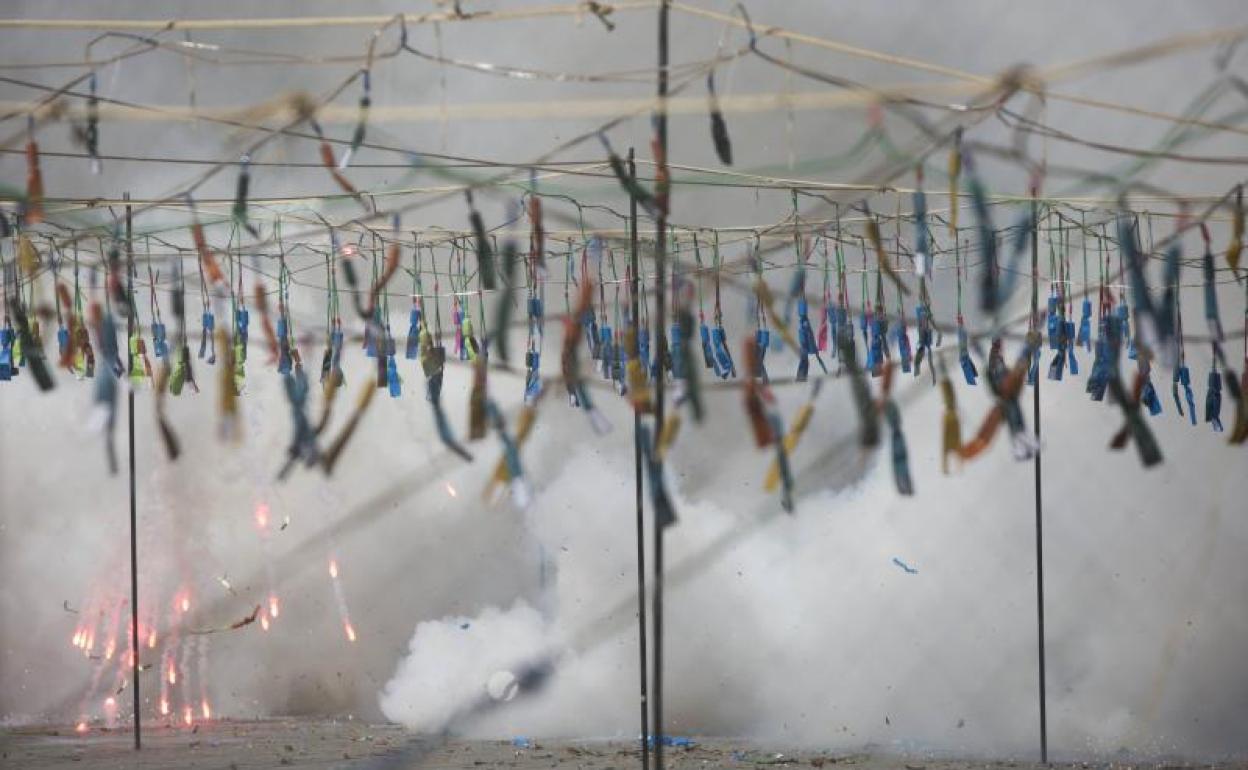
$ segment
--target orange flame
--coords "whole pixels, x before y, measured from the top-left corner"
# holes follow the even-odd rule
[[[211,709],[208,701],[204,699],[201,704],[201,709],[202,715],[205,720],[211,719]]]
[[[80,721],[75,728],[76,732],[81,733],[85,733],[88,729],[88,724],[84,721]]]
[[[268,632],[270,625],[267,614],[262,613],[260,617],[260,622],[262,630]]]
[[[347,637],[349,641],[354,643],[357,638],[356,633],[351,623],[348,621],[344,623],[344,627]]]
[[[269,615],[275,619],[279,616],[280,612],[279,601],[277,596],[274,594],[269,597]]]
[[[181,598],[180,608],[183,613],[189,611],[190,603],[189,596],[185,595]]]
[[[336,560],[331,559],[329,563],[329,573],[331,577],[336,579],[338,576],[338,566]]]
[[[167,698],[162,698],[160,702],[160,711],[161,715],[168,715],[169,711],[169,703]]]
[[[148,638],[148,645],[149,649],[153,649],[156,645],[157,637],[155,629],[154,628],[149,631]]]
[[[192,725],[193,721],[193,713],[192,709],[189,705],[185,706],[183,714],[183,720],[186,726]]]
[[[176,668],[174,662],[172,660],[169,662],[167,678],[168,683],[172,685],[176,684],[177,678]]]

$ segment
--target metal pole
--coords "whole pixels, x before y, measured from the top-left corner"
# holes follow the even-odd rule
[[[1042,479],[1041,470],[1042,456],[1039,446],[1041,432],[1040,393],[1041,373],[1037,371],[1036,379],[1033,389],[1033,420],[1037,446],[1034,458],[1034,493],[1037,595],[1038,669],[1038,684],[1041,763],[1048,764],[1045,656],[1043,548],[1042,523]],[[1037,190],[1033,187],[1032,204],[1032,311],[1033,324],[1038,324],[1038,298],[1037,289],[1038,265],[1038,243],[1039,227],[1036,194]]]
[[[133,384],[127,389],[128,418],[129,488],[130,525],[131,610],[130,659],[132,674],[134,733],[134,746],[136,750],[141,749],[141,712],[139,670],[138,583],[137,550],[137,518],[134,395]],[[132,376],[136,363],[129,345],[136,331],[136,314],[137,304],[134,300],[134,258],[132,238],[132,208],[129,202],[131,195],[127,192],[124,196],[126,203],[127,286],[130,305],[127,315],[127,341],[128,361],[127,374]]]
[[[645,555],[643,504],[642,451],[640,435],[641,417],[640,412],[634,411],[634,442],[638,600],[640,688],[641,757],[643,770],[649,770],[649,718],[647,654]],[[631,273],[630,292],[632,312],[631,324],[634,346],[638,345],[639,335],[639,276],[637,210],[637,201],[635,195],[630,195],[630,257]],[[635,155],[634,149],[630,147],[628,155],[629,175],[636,180]]]
[[[656,518],[653,528],[653,596],[652,600],[654,659],[653,708],[654,764],[656,770],[663,769],[663,628],[664,523]],[[659,169],[665,172],[667,160],[667,112],[669,41],[668,28],[670,5],[669,0],[664,0],[659,7],[657,92],[659,103],[655,124]],[[660,363],[668,360],[666,337],[666,294],[665,261],[668,191],[655,189],[659,196],[658,216],[656,224],[655,268],[657,343]],[[664,424],[665,375],[661,367],[656,381],[655,436],[659,436]],[[663,179],[655,185],[667,185],[667,180]]]

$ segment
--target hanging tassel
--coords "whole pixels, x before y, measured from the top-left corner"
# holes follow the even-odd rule
[[[493,291],[496,287],[496,282],[494,266],[489,242],[482,217],[475,207],[471,190],[465,190],[465,194],[469,208],[469,218],[475,241],[480,285],[483,290]]]
[[[1239,184],[1236,189],[1235,206],[1232,217],[1232,231],[1231,238],[1226,251],[1226,261],[1232,272],[1238,280],[1238,273],[1240,258],[1242,252],[1245,230],[1245,211],[1243,197],[1243,184]]]
[[[604,133],[599,132],[598,136],[601,143],[608,154],[608,160],[610,168],[624,189],[646,212],[651,218],[659,218],[659,207],[658,202],[652,194],[640,186],[629,173],[622,159],[615,152],[607,140]]]
[[[1142,391],[1143,378],[1137,375],[1134,394],[1128,394],[1120,376],[1115,372],[1110,381],[1109,386],[1114,401],[1120,405],[1124,415],[1124,425],[1111,440],[1110,449],[1119,450],[1124,448],[1129,438],[1134,441],[1144,467],[1151,467],[1163,461],[1160,449],[1150,429],[1140,413],[1140,398]]]
[[[362,93],[359,101],[357,119],[349,148],[337,166],[337,170],[345,170],[364,141],[371,104],[371,74],[369,69],[363,69],[362,74]]]
[[[94,415],[91,422],[97,427],[103,429],[107,462],[110,472],[115,475],[118,471],[118,465],[113,437],[116,418],[117,386],[117,373],[106,365],[95,379],[94,390]],[[111,312],[102,312],[99,303],[93,302],[90,309],[91,323],[96,332],[101,355],[105,361],[115,359],[118,355],[115,324]],[[8,336],[13,337],[11,328]]]
[[[413,305],[409,313],[409,327],[406,339],[405,350],[405,358],[409,360],[416,360],[419,356],[419,343],[421,312],[414,300]]]
[[[1083,346],[1085,350],[1091,352],[1092,348],[1091,335],[1091,322],[1092,308],[1091,301],[1085,297],[1082,303],[1081,319],[1076,339],[1077,344]]]
[[[765,367],[765,357],[770,345],[770,329],[761,328],[756,330],[755,334],[755,338],[757,346],[757,354],[754,362],[755,366],[751,370],[754,376],[759,378],[765,383],[769,382],[769,377]]]
[[[791,456],[800,442],[802,436],[809,424],[813,415],[813,399],[800,407],[795,415],[783,442],[783,446],[786,456]],[[779,456],[772,463],[764,479],[764,490],[768,492],[775,492],[780,485],[783,470],[781,466]]]
[[[1174,393],[1176,403],[1181,416],[1183,413],[1183,408],[1178,399],[1178,386],[1182,387],[1185,400],[1187,404],[1188,415],[1191,425],[1195,426],[1197,423],[1197,417],[1193,391],[1191,384],[1190,370],[1185,364],[1181,364],[1176,371],[1175,376],[1176,384]]]
[[[722,379],[736,378],[737,374],[733,360],[726,341],[726,331],[720,323],[712,330],[712,340],[716,364],[716,374]]]
[[[655,452],[659,462],[665,461],[668,452],[673,445],[679,433],[681,425],[680,413],[673,410],[665,419],[659,434]]]
[[[526,404],[522,408],[517,419],[515,435],[513,441],[516,449],[518,462],[518,452],[523,446],[530,434],[536,418],[536,404]],[[504,447],[504,455],[496,462],[493,474],[483,491],[483,499],[489,501],[494,499],[497,486],[512,480],[509,461]]]
[[[47,363],[41,341],[37,335],[37,318],[34,327],[36,333],[32,333],[32,326],[27,317],[24,305],[15,295],[10,303],[17,326],[17,340],[25,354],[25,362],[40,391],[45,392],[50,391],[55,385],[51,370]]]
[[[473,383],[469,399],[469,426],[468,437],[470,441],[480,440],[486,436],[488,426],[487,416],[487,397],[486,390],[488,369],[485,359],[481,357],[473,366]]]
[[[36,225],[44,221],[44,211],[43,206],[44,192],[38,145],[33,137],[33,116],[31,119],[32,133],[26,145],[26,163],[27,167],[26,194],[22,209],[23,213],[23,224],[28,227]]]
[[[306,374],[300,369],[294,373],[283,376],[283,387],[291,408],[292,424],[292,436],[287,451],[287,461],[277,476],[279,480],[283,480],[296,462],[301,462],[308,468],[322,460],[316,441],[317,436],[307,416],[306,407],[310,389]]]
[[[628,380],[628,390],[631,402],[635,411],[642,414],[653,412],[653,403],[651,391],[648,383],[638,344],[637,335],[631,327],[626,333],[625,340],[628,356],[626,367]]]
[[[214,365],[216,361],[215,326],[215,315],[209,310],[205,310],[201,316],[202,328],[199,352],[198,356],[201,360],[205,358],[206,347],[208,351],[207,364]]]
[[[760,448],[768,446],[776,437],[767,418],[762,398],[762,389],[760,385],[758,371],[762,368],[761,359],[766,348],[758,334],[752,339],[747,337],[744,349],[744,353],[747,370],[752,372],[753,376],[747,378],[743,392],[745,410],[751,425],[756,445]]]
[[[676,516],[668,494],[663,476],[662,466],[658,460],[651,441],[651,435],[649,427],[643,424],[638,427],[638,438],[643,451],[650,488],[652,504],[656,525],[663,529],[676,523]]]
[[[896,331],[900,366],[903,373],[910,373],[912,368],[912,353],[910,341],[907,329],[903,318],[899,323]]]
[[[711,69],[707,76],[708,102],[712,138],[715,151],[718,158],[726,166],[732,166],[732,148],[725,120],[721,111],[715,90],[714,81],[715,70]]]
[[[386,374],[385,381],[388,387],[389,394],[391,398],[397,398],[401,397],[402,391],[402,381],[397,368],[397,363],[395,353],[395,343],[387,327],[387,339]]]
[[[172,369],[167,360],[162,362],[155,381],[155,392],[154,403],[157,425],[167,457],[172,462],[179,458],[181,451],[180,442],[167,418],[165,410],[166,391],[170,380]]]
[[[507,433],[504,419],[501,412],[493,400],[486,400],[485,408],[490,421],[498,434],[503,447],[503,459],[514,505],[521,510],[527,509],[532,501],[532,492],[524,475],[520,460],[518,445]]]
[[[892,454],[892,463],[895,483],[898,493],[904,496],[911,496],[915,493],[909,469],[908,454],[904,436],[901,426],[900,411],[895,402],[890,399],[884,404],[884,414],[890,428],[890,439]]]
[[[1065,322],[1065,342],[1064,346],[1067,353],[1068,361],[1068,368],[1071,375],[1076,376],[1080,373],[1077,360],[1075,353],[1076,346],[1075,341],[1075,329],[1073,320],[1069,320]]]
[[[237,181],[235,198],[232,211],[233,220],[236,225],[244,229],[255,238],[260,238],[259,230],[248,221],[248,198],[250,182],[250,164],[251,160],[249,154],[243,154],[239,162],[239,175]]]
[[[1221,342],[1225,337],[1218,309],[1217,292],[1215,281],[1214,260],[1212,253],[1208,228],[1203,222],[1201,228],[1205,246],[1203,263],[1205,316],[1210,333],[1216,341]]]
[[[1210,371],[1207,381],[1207,392],[1206,396],[1204,421],[1211,424],[1214,432],[1222,433],[1224,429],[1221,419],[1222,393],[1222,386],[1221,377],[1215,365]]]
[[[704,318],[700,316],[699,332],[705,368],[716,371],[715,355],[712,347],[710,330],[706,323]]]
[[[881,274],[889,278],[900,293],[907,296],[911,293],[909,288],[905,286],[900,277],[893,268],[885,254],[878,224],[874,217],[870,216],[868,211],[868,217],[865,224],[866,234],[873,247],[877,257],[877,265]]]
[[[941,469],[943,474],[949,474],[949,456],[958,457],[962,446],[960,422],[957,407],[956,397],[952,384],[942,366],[942,373],[940,385],[944,407],[942,429]]]
[[[237,392],[234,381],[234,371],[232,347],[224,327],[216,330],[216,340],[223,350],[223,357],[219,380],[218,395],[219,418],[218,431],[222,440],[236,441],[240,435],[237,399]]]
[[[846,338],[842,341],[841,359],[851,374],[851,389],[859,416],[860,429],[859,433],[861,446],[868,449],[877,446],[880,440],[879,415],[872,403],[868,381],[862,368],[858,365],[855,347],[852,342],[852,338]]]
[[[932,353],[933,336],[931,321],[931,312],[927,304],[920,304],[915,307],[917,334],[917,345],[914,356],[914,376],[917,377],[921,374],[922,364],[925,358],[928,362],[928,367],[935,381],[935,371]]]
[[[362,418],[372,401],[376,389],[369,384],[365,384],[361,389],[355,408],[337,437],[331,442],[321,458],[322,467],[326,475],[331,475],[347,444],[356,430]]]
[[[1110,318],[1108,316],[1100,321],[1098,339],[1096,345],[1092,370],[1084,390],[1091,395],[1093,401],[1102,401],[1104,397],[1111,375],[1111,366],[1107,338]]]

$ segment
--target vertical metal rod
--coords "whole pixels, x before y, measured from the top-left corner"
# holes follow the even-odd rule
[[[134,391],[132,384],[127,388],[128,416],[129,490],[130,538],[131,606],[130,660],[132,675],[134,733],[134,749],[141,750],[141,706],[139,673],[140,669],[139,658],[137,538],[137,520]],[[134,258],[132,236],[132,208],[129,202],[131,196],[128,192],[124,195],[126,202],[127,293],[130,304],[127,315],[127,341],[128,361],[127,374],[132,375],[136,364],[134,355],[128,344],[136,332],[136,312],[137,304],[134,300]]]
[[[649,721],[648,682],[648,645],[646,624],[646,592],[642,452],[640,433],[641,419],[640,412],[634,411],[634,440],[638,597],[638,626],[639,636],[641,756],[643,770],[649,770]],[[638,256],[637,201],[635,195],[630,195],[630,253],[631,279],[629,288],[631,301],[631,323],[634,345],[639,345],[639,261]],[[628,165],[630,177],[636,180],[635,151],[631,146],[628,155]]]
[[[659,7],[657,93],[659,104],[655,118],[656,162],[660,164],[656,170],[656,191],[659,201],[656,228],[655,264],[657,347],[660,363],[668,360],[665,305],[666,295],[665,262],[667,215],[669,190],[660,188],[666,186],[667,150],[667,115],[670,1],[664,0]],[[653,704],[654,766],[656,770],[663,770],[663,648],[664,526],[656,517],[653,528],[653,591],[652,600],[654,661]],[[656,439],[662,430],[664,423],[665,374],[661,366],[656,381],[655,432]]]
[[[1038,445],[1034,457],[1034,479],[1035,485],[1034,498],[1037,588],[1038,671],[1039,716],[1041,763],[1048,764],[1047,737],[1047,720],[1045,654],[1043,547],[1042,524],[1042,476],[1041,472],[1042,454]],[[1033,187],[1032,204],[1032,222],[1033,226],[1032,245],[1032,314],[1033,324],[1038,324],[1038,295],[1037,291],[1039,222],[1036,189]],[[1042,376],[1038,370],[1033,390],[1033,422],[1037,445],[1041,435],[1040,387]]]

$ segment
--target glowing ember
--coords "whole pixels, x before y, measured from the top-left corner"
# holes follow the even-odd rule
[[[267,614],[262,614],[260,617],[260,622],[262,630],[268,632],[270,625]]]
[[[453,498],[457,498],[457,491],[449,482],[445,483],[445,488],[449,496]]]
[[[260,530],[264,530],[267,528],[269,520],[269,507],[265,503],[261,503],[256,506],[255,514],[255,518],[257,526]]]
[[[201,702],[201,709],[202,715],[205,720],[211,719],[211,709],[209,704],[206,699]]]
[[[111,660],[113,655],[115,651],[115,640],[110,640],[106,648],[105,655],[105,660]]]
[[[357,638],[356,633],[353,627],[349,621],[343,624],[347,637],[350,642],[355,642]]]
[[[189,611],[190,603],[189,596],[183,596],[180,604],[180,608],[183,613]]]
[[[329,573],[331,577],[336,579],[338,576],[338,566],[336,560],[331,559],[329,563]]]
[[[75,728],[76,732],[83,733],[87,732],[88,728],[86,722],[78,722]]]
[[[191,726],[193,722],[193,713],[192,709],[189,705],[184,708],[183,717],[184,724],[188,726]]]
[[[169,711],[169,703],[167,698],[162,698],[160,702],[160,711],[161,715],[168,715]]]
[[[279,616],[280,610],[278,597],[274,594],[269,597],[269,615],[275,619]]]
[[[176,668],[174,663],[171,660],[168,667],[167,680],[170,685],[176,684],[177,678]]]

